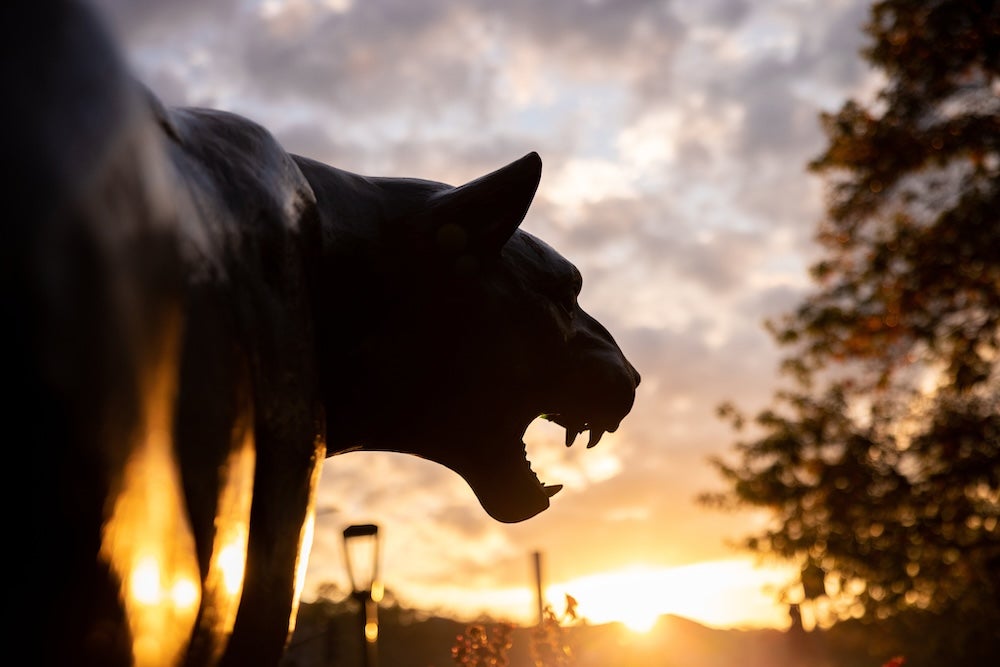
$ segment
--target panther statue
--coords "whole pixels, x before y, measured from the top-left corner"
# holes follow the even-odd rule
[[[534,152],[458,188],[424,179],[364,177],[286,152],[266,130],[246,118],[216,110],[165,107],[132,77],[112,39],[88,6],[67,0],[4,6],[3,70],[10,95],[3,108],[5,179],[18,204],[6,214],[1,307],[8,320],[8,420],[22,458],[14,474],[32,474],[15,512],[15,544],[56,560],[33,559],[24,632],[44,633],[31,645],[39,665],[276,665],[294,624],[313,522],[315,491],[324,458],[357,449],[405,452],[442,464],[465,479],[490,517],[503,522],[520,522],[544,510],[560,487],[543,485],[531,470],[522,437],[530,422],[541,415],[565,427],[567,446],[584,430],[592,447],[631,410],[639,377],[608,332],[576,303],[582,277],[574,266],[542,241],[519,228],[539,183],[542,162]]]

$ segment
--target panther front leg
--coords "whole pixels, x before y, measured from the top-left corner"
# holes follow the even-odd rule
[[[298,428],[297,446],[289,446],[290,441],[260,427],[257,436],[257,462],[243,593],[232,636],[220,665],[224,667],[244,667],[248,665],[277,665],[293,629],[308,557],[315,511],[315,499],[326,447],[313,422],[306,428]]]

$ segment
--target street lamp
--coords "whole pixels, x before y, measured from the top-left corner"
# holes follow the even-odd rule
[[[378,578],[379,550],[380,546],[378,528],[375,524],[350,525],[344,529],[343,534],[346,567],[354,599],[358,601],[360,608],[360,614],[363,666],[368,667],[377,667],[377,649],[378,629],[377,606],[383,595],[383,586]]]

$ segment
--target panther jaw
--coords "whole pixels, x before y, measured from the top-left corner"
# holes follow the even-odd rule
[[[499,455],[492,459],[487,467],[458,465],[453,467],[467,482],[488,514],[496,520],[506,523],[516,523],[535,516],[550,506],[550,499],[564,488],[562,484],[547,484],[542,482],[534,471],[528,458],[524,435],[533,418],[525,423],[518,436],[503,438],[492,438],[495,453],[510,452],[506,455]],[[593,425],[584,420],[564,420],[562,416],[551,413],[538,416],[566,428],[566,446],[571,446],[581,432],[589,430],[590,434],[587,447],[591,448],[598,443],[605,432],[616,430],[617,424],[601,427]],[[509,442],[518,437],[520,444],[520,456],[511,451]]]
[[[482,426],[464,431],[466,446],[459,447],[449,446],[440,440],[435,450],[424,457],[450,468],[464,479],[488,515],[501,523],[518,523],[539,514],[550,506],[550,499],[563,489],[563,485],[543,483],[532,469],[524,439],[525,432],[536,417],[525,417],[505,419],[484,430]],[[457,444],[452,436],[446,440]]]
[[[527,456],[527,445],[524,441],[524,436],[522,432],[521,439],[522,456],[528,472],[532,475],[537,483],[548,498],[553,497],[564,488],[562,484],[544,484],[538,478],[537,474],[532,470],[531,463]],[[524,430],[526,433],[527,424]]]

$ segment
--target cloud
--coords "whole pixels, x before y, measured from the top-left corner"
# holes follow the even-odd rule
[[[191,32],[196,32],[207,26],[223,26],[240,11],[241,0],[215,0],[209,3],[198,0],[174,0],[167,2],[156,0],[90,0],[96,9],[103,13],[111,27],[125,41],[125,45],[137,48]]]
[[[667,67],[671,50],[682,37],[681,27],[662,2],[589,2],[585,3],[485,2],[456,3],[438,0],[418,3],[381,1],[354,3],[346,12],[328,12],[316,6],[309,19],[290,25],[275,16],[260,16],[260,26],[248,36],[243,55],[255,77],[250,85],[267,95],[312,100],[345,114],[364,109],[367,114],[390,115],[401,108],[420,116],[446,117],[457,112],[489,117],[495,105],[506,109],[549,98],[548,86],[559,86],[566,76],[595,81],[629,72],[629,76],[654,79]],[[456,100],[465,108],[455,110]]]

